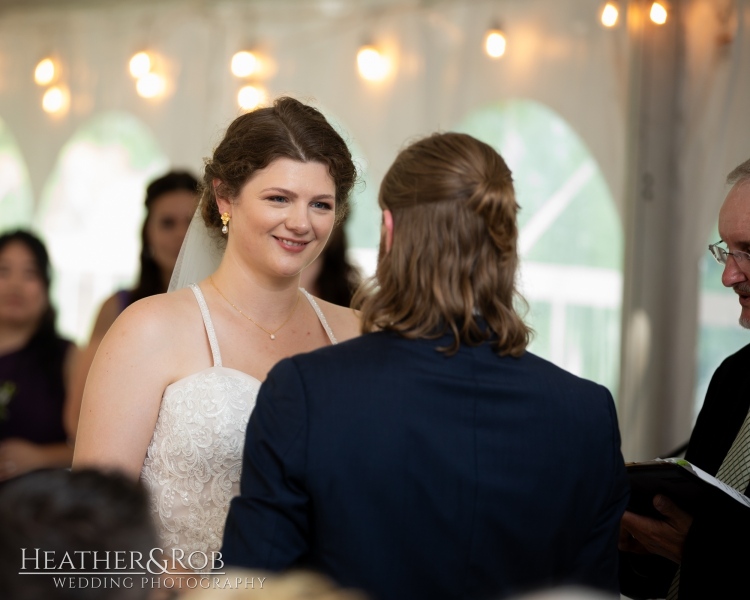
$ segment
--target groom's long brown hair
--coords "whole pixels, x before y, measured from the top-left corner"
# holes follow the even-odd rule
[[[445,351],[455,353],[462,343],[476,345],[490,339],[494,349],[500,355],[520,356],[525,351],[531,332],[513,307],[517,294],[515,283],[518,260],[516,245],[518,236],[516,214],[518,210],[510,171],[501,156],[490,146],[466,134],[442,133],[420,140],[401,151],[381,183],[379,199],[381,207],[392,211],[394,224],[392,246],[388,252],[381,251],[375,278],[358,290],[352,304],[361,310],[363,331],[390,330],[409,338],[435,338],[451,332],[455,340]]]

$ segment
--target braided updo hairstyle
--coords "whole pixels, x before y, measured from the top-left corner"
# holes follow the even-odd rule
[[[443,351],[454,354],[462,344],[475,345],[490,339],[497,354],[521,356],[529,342],[531,332],[513,307],[517,294],[515,283],[518,260],[516,245],[518,234],[516,215],[519,208],[516,202],[511,173],[501,156],[490,146],[466,134],[442,132],[423,139],[402,150],[382,181],[379,197],[380,207],[392,211],[394,224],[393,242],[389,252],[381,254],[375,278],[358,291],[352,304],[362,311],[363,332],[378,329],[394,331],[408,338],[436,338],[450,332],[454,337],[454,343]]]

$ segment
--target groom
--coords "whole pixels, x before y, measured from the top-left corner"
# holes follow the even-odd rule
[[[297,567],[319,570],[345,586],[359,588],[379,600],[434,598],[496,598],[541,587],[571,584],[617,592],[617,543],[620,519],[629,493],[613,400],[605,388],[572,375],[525,350],[531,332],[515,311],[517,211],[511,175],[502,158],[489,146],[465,134],[444,133],[418,141],[401,152],[385,177],[379,194],[384,216],[376,284],[357,293],[364,331],[373,332],[341,344],[281,361],[264,382],[247,430],[240,495],[231,502],[222,551],[227,564],[274,571]]]

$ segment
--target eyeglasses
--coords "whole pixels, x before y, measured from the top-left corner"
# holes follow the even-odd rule
[[[733,256],[739,267],[744,261],[749,261],[745,264],[750,266],[750,253],[742,251],[729,252],[728,249],[719,247],[718,244],[724,243],[722,239],[717,242],[709,245],[708,248],[712,255],[719,264],[724,265],[726,264],[728,256]]]

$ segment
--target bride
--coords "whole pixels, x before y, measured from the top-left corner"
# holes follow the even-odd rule
[[[245,428],[259,388],[269,370],[278,360],[359,335],[359,321],[355,311],[315,299],[299,287],[300,272],[321,253],[336,221],[344,217],[357,173],[345,142],[317,110],[285,96],[270,106],[242,115],[232,123],[205,168],[201,201],[183,246],[170,288],[177,291],[145,298],[126,309],[108,331],[96,355],[86,383],[73,463],[74,468],[89,466],[121,470],[144,481],[150,491],[152,509],[164,548],[180,548],[185,554],[219,550],[229,502],[238,492]],[[226,243],[223,255],[216,248],[215,242]]]

